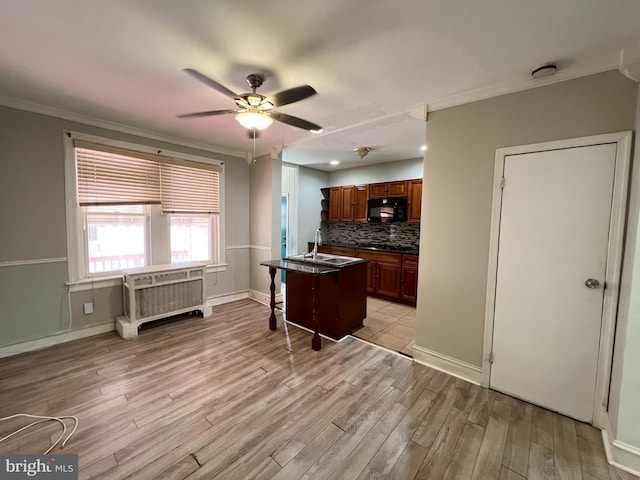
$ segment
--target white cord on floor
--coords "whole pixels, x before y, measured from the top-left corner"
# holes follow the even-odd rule
[[[17,434],[35,425],[49,421],[58,421],[62,426],[63,430],[60,436],[47,451],[44,452],[45,455],[52,451],[60,442],[64,437],[67,431],[67,428],[64,419],[71,419],[74,421],[74,425],[68,436],[62,441],[61,448],[62,450],[64,448],[67,442],[76,431],[78,424],[78,419],[74,416],[64,416],[56,417],[36,415],[26,414],[16,414],[4,418],[0,418],[0,422],[20,417],[36,418],[38,420],[20,428],[0,439],[0,443]]]

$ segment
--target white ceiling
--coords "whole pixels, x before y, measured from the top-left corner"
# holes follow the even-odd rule
[[[260,92],[266,95],[302,84],[311,84],[319,94],[277,110],[324,126],[324,132],[318,135],[275,122],[254,145],[259,155],[284,146],[284,160],[324,170],[419,157],[426,127],[421,119],[425,103],[430,110],[484,96],[536,86],[529,76],[532,68],[551,60],[559,66],[558,80],[617,68],[623,45],[637,44],[640,37],[640,0],[402,0],[398,1],[346,0],[108,0],[0,0],[0,103],[74,118],[234,154],[253,153],[253,143],[231,115],[193,119],[177,119],[176,113],[233,108],[233,101],[184,73],[183,68],[195,68],[237,93],[249,91],[244,77],[258,71],[268,75]],[[375,148],[362,162],[351,150],[358,145]],[[333,159],[343,162],[337,167],[328,166]]]

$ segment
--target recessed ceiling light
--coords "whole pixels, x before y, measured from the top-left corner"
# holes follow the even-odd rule
[[[308,130],[311,132],[309,133],[318,134],[323,132],[323,129],[320,129],[316,130]]]
[[[332,165],[339,165],[340,163],[340,162],[336,160],[333,160],[329,162]]]
[[[424,152],[425,151],[429,148],[428,147],[425,143],[425,145],[422,145],[420,148],[420,150]]]

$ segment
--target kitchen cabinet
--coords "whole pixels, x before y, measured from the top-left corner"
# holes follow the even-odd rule
[[[415,304],[417,297],[418,255],[397,253],[348,247],[323,245],[318,247],[318,252],[353,257],[365,258],[369,261],[367,269],[367,290],[368,294]],[[313,250],[313,242],[308,242],[308,252]]]
[[[400,299],[415,303],[417,299],[418,255],[408,255],[404,254],[402,257],[401,286]]]
[[[331,187],[330,194],[329,221],[354,222],[367,222],[367,211],[368,189],[368,185],[350,185],[352,186]]]
[[[340,221],[341,219],[342,201],[341,203],[342,195],[342,187],[330,187],[329,208],[329,221]]]
[[[396,181],[394,182],[390,182],[371,184],[369,186],[369,198],[378,198],[401,197],[407,197],[408,191],[408,181]]]
[[[342,186],[341,189],[341,208],[340,221],[345,222],[349,222],[353,221],[354,210],[355,202],[355,186]]]
[[[332,246],[331,245],[331,249],[330,253],[336,255],[347,256],[354,257],[356,252],[355,248]]]
[[[355,185],[355,204],[353,218],[353,222],[367,222],[367,216],[368,212],[367,207],[367,203],[369,196],[368,185]]]
[[[367,292],[392,298],[400,298],[401,286],[401,265],[402,255],[397,253],[364,250],[356,249],[356,257],[369,259],[367,277]]]
[[[408,180],[408,203],[407,207],[408,211],[407,218],[407,223],[420,223],[421,219],[421,208],[422,186],[422,179]]]

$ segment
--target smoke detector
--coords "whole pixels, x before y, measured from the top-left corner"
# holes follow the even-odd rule
[[[552,63],[548,63],[550,64],[545,64],[538,67],[532,70],[531,74],[532,78],[537,79],[549,76],[554,74],[557,70],[557,66]]]
[[[353,152],[361,158],[361,159],[365,157],[372,149],[373,148],[362,146],[358,147],[354,147]]]

